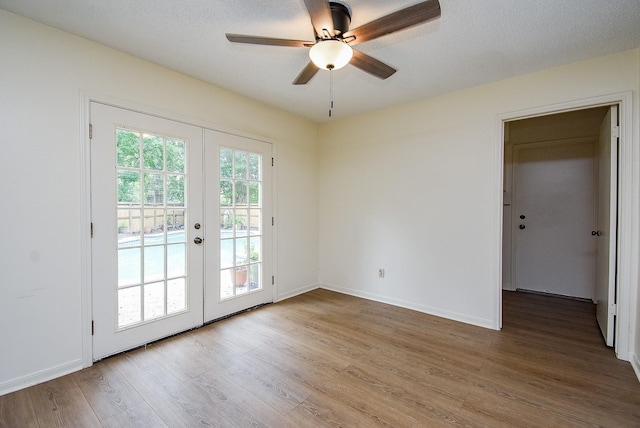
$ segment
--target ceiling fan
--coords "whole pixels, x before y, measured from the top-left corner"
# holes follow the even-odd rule
[[[264,45],[310,48],[309,55],[311,60],[292,83],[296,85],[305,84],[321,69],[332,70],[338,69],[350,63],[356,67],[381,79],[385,79],[397,72],[394,68],[352,47],[358,44],[423,23],[439,17],[441,13],[439,0],[428,0],[397,11],[351,30],[349,28],[351,21],[351,9],[345,2],[334,0],[303,0],[309,13],[315,36],[315,41],[305,41],[226,33],[226,37],[230,42]]]

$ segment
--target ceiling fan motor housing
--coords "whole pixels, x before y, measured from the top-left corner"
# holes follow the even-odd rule
[[[349,28],[351,21],[351,15],[348,7],[344,4],[336,2],[331,2],[329,3],[335,31],[335,36],[339,36],[347,32]]]

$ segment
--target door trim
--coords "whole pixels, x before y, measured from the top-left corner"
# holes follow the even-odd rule
[[[632,322],[635,322],[636,303],[632,298],[636,293],[638,281],[638,268],[634,263],[633,256],[638,254],[639,245],[638,236],[639,213],[633,197],[637,192],[638,171],[634,166],[640,160],[637,152],[633,152],[632,125],[632,92],[624,92],[511,112],[497,116],[494,123],[495,182],[494,187],[494,237],[496,249],[494,271],[495,313],[496,329],[502,329],[502,242],[503,220],[504,124],[509,121],[559,113],[570,111],[618,104],[620,127],[618,177],[619,175],[618,225],[618,258],[616,268],[619,282],[617,292],[618,312],[615,335],[615,352],[618,358],[627,361],[631,360],[633,351]]]
[[[180,114],[173,111],[169,111],[140,104],[124,99],[94,92],[79,90],[79,150],[80,168],[79,187],[81,204],[79,208],[80,214],[80,272],[81,286],[80,293],[81,315],[81,362],[83,368],[93,366],[93,354],[91,322],[93,317],[92,310],[92,284],[91,277],[92,273],[91,230],[91,179],[90,174],[91,156],[89,132],[90,114],[90,104],[94,102],[156,117],[242,137],[263,141],[272,145],[272,155],[275,159],[277,155],[277,142],[264,136],[239,130],[234,128]],[[277,161],[272,169],[272,215],[277,216],[277,184],[276,177]],[[277,275],[276,229],[274,225],[272,248],[273,254],[272,261],[273,265],[272,269],[273,275]],[[275,303],[277,280],[272,290]]]
[[[89,131],[90,105],[92,101],[88,95],[81,92],[80,97],[81,108],[80,115],[80,146],[81,174],[80,185],[81,199],[80,216],[81,222],[80,233],[81,299],[82,364],[83,368],[93,365],[92,328],[91,330],[92,314],[92,268],[91,261],[92,257],[91,232],[91,184],[90,173],[91,157]]]

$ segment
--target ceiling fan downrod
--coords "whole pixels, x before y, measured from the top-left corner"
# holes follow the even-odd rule
[[[350,26],[351,20],[351,13],[349,7],[345,4],[339,2],[331,1],[329,3],[334,29],[334,34],[332,35],[325,28],[323,32],[329,33],[330,38],[336,37],[341,39],[344,33],[348,32]]]

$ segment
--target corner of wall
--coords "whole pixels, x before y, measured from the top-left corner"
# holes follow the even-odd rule
[[[275,297],[274,302],[277,302],[291,298],[296,296],[322,287],[316,281],[316,283],[305,285],[292,290],[288,290],[286,293],[280,294],[276,293]]]

